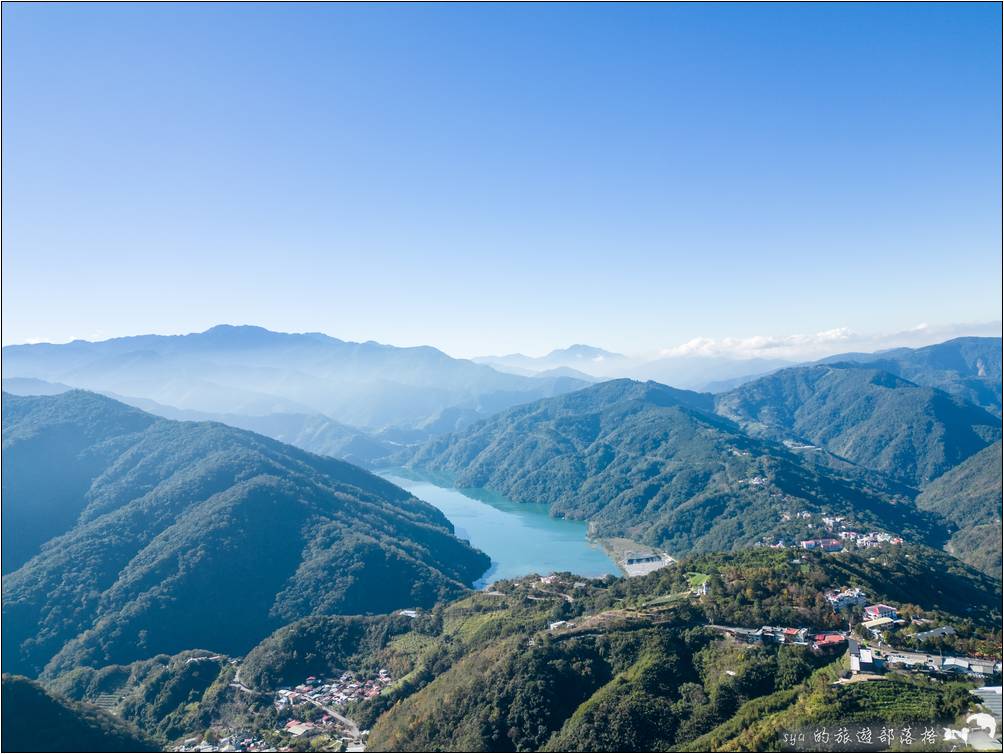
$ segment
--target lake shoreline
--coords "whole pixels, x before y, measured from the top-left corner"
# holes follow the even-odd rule
[[[456,488],[447,474],[430,474],[411,468],[388,468],[377,471],[379,476],[401,487],[440,510],[452,524],[457,535],[491,557],[491,566],[473,585],[482,590],[496,581],[536,574],[544,576],[554,572],[570,572],[585,578],[598,578],[609,575],[619,576],[625,573],[601,541],[589,536],[587,522],[551,516],[547,504],[518,503],[490,490]]]

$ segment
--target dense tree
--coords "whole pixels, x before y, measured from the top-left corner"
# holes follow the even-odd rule
[[[30,531],[44,531],[48,540],[3,580],[4,669],[36,675],[49,665],[49,675],[80,665],[107,665],[201,646],[241,654],[279,626],[309,614],[385,612],[395,608],[429,606],[443,598],[460,594],[490,565],[487,557],[453,536],[453,527],[438,510],[357,466],[307,453],[257,435],[218,424],[163,421],[96,394],[75,391],[49,397],[4,397],[3,508]],[[75,513],[65,521],[53,522],[39,500],[55,500]],[[80,478],[71,495],[63,480]],[[32,471],[46,465],[61,472],[44,474]]]
[[[2,705],[5,721],[0,731],[0,747],[6,752],[75,752],[82,751],[105,752],[134,752],[159,750],[157,744],[140,733],[136,728],[121,721],[95,707],[58,698],[27,678],[4,674],[2,680]]]

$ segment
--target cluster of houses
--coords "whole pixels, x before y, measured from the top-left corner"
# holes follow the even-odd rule
[[[192,737],[185,740],[175,751],[182,752],[254,752],[271,750],[264,739],[258,736],[243,732],[221,737],[214,741]]]
[[[844,550],[844,545],[841,540],[832,538],[815,538],[800,541],[800,545],[803,550],[818,550],[826,552],[838,552]]]
[[[860,624],[862,629],[869,632],[877,640],[881,638],[884,632],[898,628],[908,622],[898,617],[896,608],[883,604],[867,606],[864,612],[865,620]],[[927,641],[942,637],[955,636],[957,631],[951,626],[941,626],[939,627],[915,633],[910,638],[916,641],[921,642]],[[928,622],[915,619],[915,623]]]
[[[843,516],[823,515],[821,519],[822,527],[826,532],[826,536],[814,537],[798,541],[798,545],[805,550],[814,550],[828,552],[839,552],[851,546],[861,549],[873,548],[887,544],[902,544],[904,540],[900,537],[884,532],[874,531],[862,532],[840,527],[847,519]],[[815,515],[806,509],[796,512],[785,511],[781,513],[781,521],[803,521],[810,522]],[[783,540],[779,540],[775,543],[765,542],[766,545],[775,548],[781,548],[787,546]],[[809,528],[816,528],[816,525],[809,524]]]
[[[826,552],[839,552],[849,545],[862,549],[877,547],[887,544],[897,545],[904,543],[902,538],[888,533],[875,531],[864,533],[860,533],[849,530],[839,531],[839,538],[835,537],[816,538],[799,541],[801,548],[805,550],[820,550]]]
[[[864,636],[869,634],[876,640],[881,639],[883,633],[905,624],[907,621],[899,618],[897,608],[883,603],[867,605],[867,596],[859,587],[850,587],[842,589],[832,589],[826,592],[824,596],[836,613],[846,608],[853,608],[864,606],[862,612],[863,621],[859,624]],[[956,630],[951,626],[942,626],[913,634],[912,638],[921,642],[947,636],[955,636]],[[915,618],[914,623],[930,622]]]
[[[799,628],[771,626],[763,626],[757,629],[726,626],[713,627],[731,636],[738,641],[751,644],[759,643],[808,646],[815,651],[829,651],[843,646],[847,641],[847,636],[842,632],[834,631],[823,633],[813,633],[807,628],[803,627]]]
[[[904,540],[900,537],[884,532],[875,531],[863,533],[850,530],[844,530],[839,533],[841,540],[852,543],[858,548],[863,549],[877,547],[887,544],[897,545],[902,544]]]
[[[353,701],[360,701],[376,697],[392,680],[388,670],[381,668],[374,678],[361,679],[351,672],[344,672],[336,679],[323,680],[313,676],[308,677],[304,682],[291,689],[286,688],[280,689],[275,693],[274,703],[276,708],[281,711],[301,702],[311,702],[318,706],[337,707],[343,706]],[[320,719],[323,725],[334,724],[334,720],[328,720],[326,715]],[[287,724],[287,731],[297,737],[310,729],[297,732],[290,731]],[[296,723],[300,721],[290,721]]]

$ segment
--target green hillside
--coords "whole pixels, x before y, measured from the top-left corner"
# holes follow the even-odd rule
[[[76,668],[46,683],[47,690],[68,699],[102,705],[109,711],[163,742],[201,733],[216,721],[226,718],[234,702],[229,684],[234,680],[235,668],[226,658],[203,651],[187,651],[174,656],[162,655],[124,665],[111,665],[97,669],[85,666]]]
[[[823,453],[793,451],[778,442],[750,437],[737,424],[713,413],[711,395],[675,390],[659,384],[617,379],[564,396],[518,407],[481,422],[466,431],[428,442],[412,459],[412,466],[454,474],[457,487],[486,487],[519,502],[548,502],[554,515],[588,519],[595,533],[604,536],[625,536],[666,548],[674,553],[744,547],[766,537],[805,536],[809,530],[783,518],[784,514],[802,510],[848,516],[848,522],[900,532],[922,541],[937,541],[937,523],[909,505],[912,490]]]
[[[853,362],[890,372],[917,384],[937,388],[970,403],[984,408],[1000,417],[1002,406],[1002,340],[998,337],[961,337],[920,348],[899,348],[868,354],[860,353],[835,355],[823,361],[827,363]]]
[[[949,649],[999,652],[1001,585],[941,552],[905,546],[859,553],[809,554],[793,563],[791,552],[766,549],[696,555],[643,578],[582,581],[568,573],[549,585],[534,577],[497,583],[491,592],[476,592],[421,612],[418,616],[314,616],[297,621],[267,637],[236,664],[198,652],[99,669],[79,668],[50,681],[51,688],[74,699],[91,700],[113,694],[120,715],[169,742],[210,729],[254,731],[281,747],[282,718],[271,705],[272,691],[300,683],[308,676],[333,677],[347,670],[368,678],[385,668],[395,680],[378,696],[342,710],[371,732],[368,749],[418,751],[638,750],[701,749],[708,740],[730,741],[759,720],[774,720],[756,733],[760,748],[776,745],[782,721],[805,723],[835,709],[857,710],[864,702],[857,691],[833,690],[830,685],[844,667],[839,654],[814,654],[799,646],[741,646],[728,641],[707,625],[847,627],[843,616],[835,615],[821,593],[834,585],[859,585],[871,598],[896,604],[906,614],[958,627]],[[888,714],[924,707],[950,717],[963,697],[952,688],[893,677],[895,703]],[[695,573],[708,581],[708,595],[692,595]],[[229,687],[237,672],[251,693]],[[550,622],[568,621],[549,631]],[[830,707],[815,705],[823,697]]]
[[[427,625],[442,626],[429,654],[438,664],[427,685],[381,702],[369,744],[380,750],[564,751],[658,751],[676,747],[701,750],[696,741],[748,711],[748,704],[784,708],[818,685],[819,672],[832,681],[843,667],[837,655],[812,655],[802,647],[745,647],[726,642],[706,627],[708,622],[736,625],[839,625],[840,621],[821,597],[821,591],[833,584],[854,583],[871,595],[901,605],[915,594],[926,603],[916,611],[967,626],[971,608],[986,612],[982,628],[971,629],[987,649],[999,641],[999,584],[961,565],[945,571],[951,557],[908,548],[884,552],[875,560],[847,553],[834,557],[809,557],[804,565],[790,563],[790,554],[762,549],[737,553],[699,555],[644,578],[592,582],[569,603],[529,601],[536,587],[526,581],[501,586],[502,598],[479,594],[452,604],[431,616]],[[904,684],[902,704],[925,701],[949,715],[959,696],[941,697],[940,692]],[[710,594],[700,599],[689,596],[689,573],[696,571],[710,575]],[[574,625],[548,632],[546,621],[569,619]],[[930,585],[931,602],[917,593]],[[388,645],[407,646],[403,636]]]
[[[40,533],[18,555],[32,558],[5,575],[3,582],[3,664],[6,671],[36,675],[48,666],[48,674],[80,665],[107,665],[200,646],[240,654],[284,623],[312,614],[385,612],[398,607],[426,606],[463,592],[489,566],[488,558],[454,537],[452,525],[435,509],[362,469],[220,424],[164,421],[98,395],[77,391],[49,397],[4,397],[4,465],[3,512],[27,531]]]
[[[4,674],[2,678],[2,706],[4,717],[3,725],[0,729],[0,747],[6,752],[125,752],[156,751],[161,747],[144,736],[134,727],[93,706],[67,701],[52,695],[37,684],[24,677]]]
[[[918,385],[884,371],[841,364],[788,368],[754,381],[716,397],[716,412],[735,421],[752,433],[763,436],[809,442],[860,465],[881,472],[913,486],[922,486],[1001,437],[1000,418],[939,390]]]
[[[954,531],[945,548],[964,561],[998,578],[1002,570],[1002,443],[999,441],[972,456],[928,485],[917,498],[916,505],[923,510],[934,512],[952,524]]]

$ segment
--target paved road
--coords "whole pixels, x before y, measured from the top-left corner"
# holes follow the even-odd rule
[[[877,645],[861,642],[861,647],[873,649],[877,655],[890,662],[900,662],[905,661],[919,664],[934,663],[940,667],[943,660],[954,659],[980,663],[993,662],[981,658],[962,655],[941,655],[934,653],[919,652],[903,649],[896,649],[886,644],[882,644],[880,650]]]
[[[357,724],[353,721],[337,712],[333,709],[317,701],[303,695],[297,695],[301,700],[312,704],[343,724],[352,738],[356,739],[360,739],[360,731]]]
[[[338,721],[344,726],[351,737],[355,739],[360,739],[360,730],[357,723],[318,701],[301,694],[295,692],[290,696],[294,696],[303,701],[311,704],[317,707]],[[248,687],[240,682],[240,667],[238,667],[233,680],[230,685],[231,686],[248,693],[259,695],[264,693]]]
[[[235,673],[234,680],[230,683],[230,687],[234,687],[251,694],[260,695],[264,693],[248,687],[240,682],[240,668],[239,665]]]

